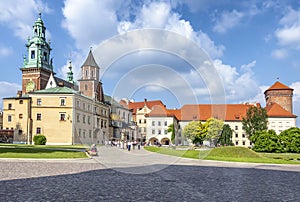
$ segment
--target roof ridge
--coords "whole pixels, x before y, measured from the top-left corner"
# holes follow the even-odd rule
[[[95,60],[91,50],[90,50],[88,55],[85,61],[82,66],[90,66],[99,67]]]

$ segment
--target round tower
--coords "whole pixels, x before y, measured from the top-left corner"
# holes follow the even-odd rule
[[[271,104],[276,103],[279,105],[284,109],[290,112],[291,113],[293,113],[293,105],[292,101],[293,95],[293,89],[277,81],[269,88],[264,92],[265,96],[266,104],[266,106],[273,105]]]

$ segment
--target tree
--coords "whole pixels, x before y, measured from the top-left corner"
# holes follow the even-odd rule
[[[225,145],[229,146],[233,146],[232,139],[232,133],[233,131],[228,124],[224,124],[222,130],[220,137],[218,139],[217,143],[222,145],[225,146]]]
[[[268,130],[270,131],[263,130],[265,131],[259,131],[252,135],[251,140],[252,142],[256,142],[255,143],[253,147],[253,150],[259,152],[276,152],[278,153],[283,151],[283,146],[279,137],[274,130]]]
[[[168,127],[167,131],[172,133],[171,138],[172,143],[174,144],[175,142],[174,143],[175,139],[175,131],[174,124],[170,124]]]
[[[267,130],[267,113],[265,109],[260,107],[252,106],[247,110],[246,117],[243,117],[242,122],[243,128],[248,136],[248,137],[251,141],[251,136],[255,133],[259,131],[262,131]]]
[[[284,131],[279,134],[279,137],[284,148],[284,152],[300,153],[300,129],[296,127],[292,127]]]
[[[184,135],[194,143],[198,143],[202,144],[204,139],[205,139],[207,132],[207,124],[203,124],[199,121],[193,121],[186,125],[183,131],[183,135]]]
[[[210,147],[211,145],[211,140],[216,139],[219,137],[220,133],[222,130],[224,123],[222,120],[220,120],[213,118],[209,118],[206,122],[205,124],[207,124],[207,133],[206,138],[210,140]]]

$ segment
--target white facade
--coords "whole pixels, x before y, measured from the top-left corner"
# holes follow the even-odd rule
[[[169,126],[170,125],[174,123],[174,118],[172,117],[147,117],[147,134],[146,141],[151,143],[152,144],[155,142],[153,141],[157,141],[164,145],[168,145],[171,144],[171,139],[172,133],[167,131]]]
[[[283,131],[288,129],[292,127],[296,127],[296,118],[278,117],[269,117],[268,120],[268,129],[271,130],[271,129],[275,131],[278,135],[279,134]]]

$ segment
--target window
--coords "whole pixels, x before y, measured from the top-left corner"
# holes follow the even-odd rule
[[[88,122],[89,126],[91,122],[90,120],[90,116],[88,116]]]
[[[36,129],[36,134],[41,134],[41,129],[42,128],[38,127]]]
[[[139,121],[140,125],[142,121],[140,118]]]
[[[42,116],[41,113],[37,113],[36,116],[36,120],[41,120]]]
[[[246,137],[245,134],[242,134],[242,138],[245,138]]]
[[[81,129],[79,129],[78,136],[81,137]]]
[[[77,101],[77,107],[80,108],[80,101]]]
[[[8,122],[11,122],[12,120],[12,116],[10,115],[8,115]]]
[[[238,126],[235,126],[235,130],[238,130]]]
[[[12,108],[12,104],[10,102],[8,105],[8,109],[11,110]]]
[[[164,134],[167,135],[168,131],[166,130],[164,130]]]
[[[155,134],[155,130],[152,130],[152,134]]]
[[[66,121],[66,113],[60,113],[60,121]]]
[[[144,124],[146,124],[146,119],[144,119]]]
[[[35,59],[35,51],[33,50],[31,50],[31,59]]]
[[[86,107],[84,106],[86,106],[85,103],[82,104],[84,111]]]
[[[23,131],[22,130],[18,130],[18,134],[21,135],[23,134]]]
[[[23,100],[19,100],[19,104],[23,104]]]
[[[88,70],[86,70],[85,72],[85,76],[87,79],[88,75]]]
[[[152,126],[155,126],[155,121],[152,121]]]
[[[165,120],[164,125],[167,126],[167,121],[166,122]]]
[[[87,84],[86,83],[84,88],[85,90],[86,92],[88,88]]]
[[[107,121],[105,119],[104,124],[105,129],[107,126]]]
[[[80,114],[76,114],[78,115],[76,116],[77,118],[76,117],[78,124],[80,121]]]
[[[160,135],[161,134],[161,130],[158,130],[158,134]]]
[[[237,142],[236,140],[235,145],[238,145],[238,141]]]
[[[161,121],[158,121],[158,126],[161,126]]]
[[[87,109],[88,107],[88,111],[90,111],[90,105],[88,105]]]
[[[146,132],[146,127],[144,127],[144,132]]]
[[[83,130],[83,138],[85,138],[85,130]]]
[[[84,116],[83,114],[83,123],[86,123],[86,119],[85,121],[86,117],[85,114]]]
[[[19,119],[22,119],[23,118],[23,114],[19,114]]]
[[[47,52],[44,52],[43,59],[45,61],[47,61]]]
[[[89,138],[93,137],[92,136],[92,132],[93,131],[89,130]]]
[[[238,133],[237,134],[236,132],[235,137],[238,138]]]
[[[42,101],[41,98],[38,98],[37,101],[37,105],[41,105]]]
[[[242,144],[245,145],[245,141],[243,141]]]
[[[66,104],[66,99],[65,98],[61,98],[60,100],[60,104],[61,106],[65,106]]]

